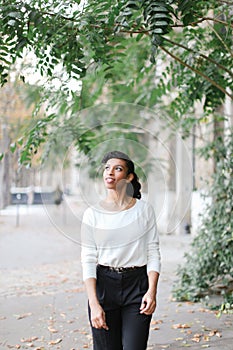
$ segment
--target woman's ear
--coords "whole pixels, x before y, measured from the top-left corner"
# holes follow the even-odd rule
[[[127,178],[126,182],[129,183],[134,179],[134,175],[135,174],[131,173],[127,176]]]

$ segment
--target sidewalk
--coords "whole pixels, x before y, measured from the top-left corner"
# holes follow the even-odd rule
[[[26,349],[43,350],[54,349],[71,350],[92,349],[90,329],[87,318],[87,300],[82,281],[80,258],[80,247],[78,243],[78,225],[69,214],[64,215],[60,208],[50,207],[50,220],[42,205],[26,208],[20,208],[21,212],[18,228],[16,227],[15,206],[0,212],[0,266],[1,270],[0,291],[0,350],[11,349]],[[157,349],[179,349],[187,347],[191,349],[200,349],[205,348],[223,350],[232,350],[233,322],[233,315],[224,315],[219,319],[210,311],[200,304],[171,302],[171,290],[177,265],[182,262],[184,252],[188,250],[192,238],[188,235],[184,236],[161,236],[161,246],[163,265],[159,286],[157,311],[153,316],[148,346],[148,350]],[[58,229],[59,223],[65,230],[66,236]]]

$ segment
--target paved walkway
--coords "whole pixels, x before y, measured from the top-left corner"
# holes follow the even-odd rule
[[[71,350],[92,349],[90,329],[88,323],[86,309],[87,301],[82,282],[80,260],[80,248],[78,236],[79,229],[77,220],[63,209],[50,206],[47,214],[42,206],[20,207],[19,224],[16,228],[16,206],[0,212],[0,265],[1,269],[0,292],[0,350],[11,349],[26,349],[43,350],[54,349]],[[187,236],[161,236],[161,246],[163,262],[163,268],[159,284],[158,307],[152,321],[148,349],[179,349],[187,347],[194,350],[205,348],[223,350],[232,350],[233,326],[233,315],[223,315],[219,320],[214,313],[208,310],[201,304],[179,303],[171,300],[171,290],[177,265],[183,261],[183,253],[189,249],[191,237]]]

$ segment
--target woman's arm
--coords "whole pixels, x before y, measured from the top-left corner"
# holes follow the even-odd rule
[[[142,303],[140,308],[140,312],[148,315],[153,313],[156,308],[156,302],[157,288],[160,272],[161,264],[160,259],[161,261],[160,252],[159,239],[156,222],[155,214],[153,209],[150,205],[149,210],[148,225],[150,226],[150,230],[148,231],[147,252],[147,269],[148,279],[149,285],[148,290],[142,299]]]
[[[91,311],[91,322],[93,327],[98,329],[102,328],[108,330],[108,326],[107,326],[105,317],[105,313],[103,309],[99,303],[96,292],[96,279],[94,278],[89,278],[84,281],[88,297],[90,309]]]
[[[155,271],[150,271],[148,274],[148,279],[149,285],[148,290],[144,296],[143,296],[141,305],[140,309],[140,313],[145,313],[143,314],[149,315],[153,313],[155,311],[156,307],[157,283],[158,284],[159,277],[159,273]]]

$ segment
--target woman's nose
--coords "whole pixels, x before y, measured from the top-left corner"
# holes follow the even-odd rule
[[[111,167],[108,168],[108,173],[109,175],[113,174],[113,168]]]

